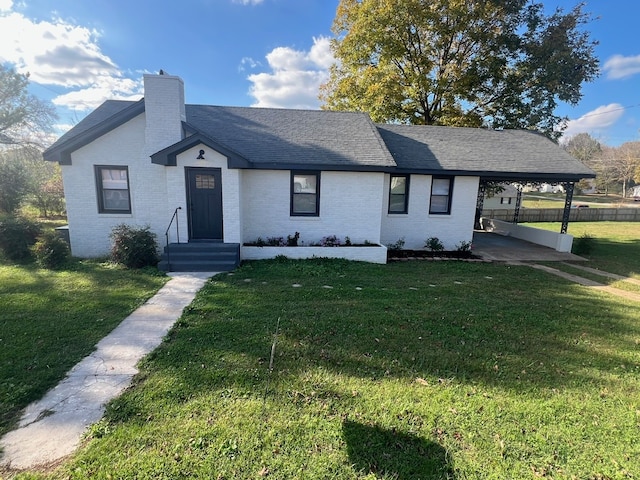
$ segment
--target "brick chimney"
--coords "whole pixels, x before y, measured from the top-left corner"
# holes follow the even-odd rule
[[[184,81],[179,77],[165,74],[162,69],[158,75],[144,74],[144,98],[146,122],[145,137],[148,154],[154,153],[181,140],[182,140],[182,122],[186,120],[184,93]]]

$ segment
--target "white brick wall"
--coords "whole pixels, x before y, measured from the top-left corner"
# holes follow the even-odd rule
[[[145,95],[144,99],[147,127],[145,136],[146,144],[145,155],[150,155],[181,140],[182,136],[182,122],[186,120],[184,97],[184,83],[180,77],[167,75],[144,75],[144,87]]]
[[[381,242],[386,245],[397,242],[400,238],[404,237],[406,249],[423,249],[426,238],[435,237],[440,239],[447,250],[455,250],[457,245],[461,242],[470,242],[472,238],[479,178],[458,176],[454,179],[451,215],[429,215],[429,207],[432,177],[427,175],[410,175],[408,214],[388,214],[389,185],[390,175],[385,175],[384,196],[384,204],[382,216],[382,225]]]
[[[141,115],[72,153],[72,165],[63,167],[63,176],[67,206],[70,238],[73,256],[82,257],[98,257],[108,254],[110,243],[109,235],[114,226],[123,223],[138,226],[155,225],[157,219],[166,209],[166,185],[164,173],[164,167],[151,164],[150,158],[143,155],[145,128],[145,115]],[[127,165],[129,169],[129,178],[132,214],[102,214],[98,212],[97,192],[94,165]],[[156,233],[160,233],[160,228],[153,228]]]
[[[422,248],[427,237],[437,236],[449,250],[463,241],[471,241],[479,177],[457,177],[454,184],[451,215],[428,215],[431,175],[411,175],[409,198],[409,215],[388,215],[389,175],[375,172],[321,172],[320,215],[316,217],[290,216],[290,172],[279,170],[227,169],[227,158],[202,144],[179,154],[175,168],[151,164],[150,154],[181,140],[181,122],[184,118],[184,87],[180,77],[145,75],[145,106],[146,112],[72,153],[72,165],[62,167],[73,256],[94,257],[107,255],[110,247],[109,235],[115,225],[125,223],[135,226],[150,226],[162,248],[165,241],[164,235],[174,210],[179,206],[180,241],[188,241],[188,229],[185,167],[221,168],[222,177],[224,242],[236,243],[251,242],[260,237],[285,237],[299,231],[303,243],[319,242],[324,236],[335,235],[343,239],[348,235],[353,243],[368,242],[390,244],[404,236],[406,248]],[[128,165],[132,214],[99,214],[94,165]],[[197,160],[199,149],[205,150],[204,160]],[[171,228],[170,241],[176,241],[175,229]]]
[[[373,243],[379,243],[381,222],[382,194],[384,175],[380,173],[354,172],[321,172],[320,193],[320,217],[299,217],[290,215],[290,171],[266,170],[244,170],[242,174],[243,229],[242,242],[253,242],[259,237],[286,237],[299,231],[301,242],[319,242],[324,236],[335,235],[343,240],[348,235],[353,243],[361,243],[367,240]]]

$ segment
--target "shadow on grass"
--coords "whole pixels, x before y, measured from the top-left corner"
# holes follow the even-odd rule
[[[347,446],[347,451],[354,468],[359,472],[366,474],[374,474],[378,478],[391,478],[399,480],[419,479],[455,479],[452,467],[448,462],[446,450],[437,443],[406,433],[385,429],[375,425],[367,425],[347,420],[343,424],[343,437]]]

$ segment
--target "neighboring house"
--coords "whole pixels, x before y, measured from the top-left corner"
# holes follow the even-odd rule
[[[483,210],[502,209],[511,210],[515,210],[518,192],[516,187],[511,184],[502,184],[501,186],[503,190],[491,196],[485,196],[483,203]]]
[[[538,190],[541,193],[564,193],[565,191],[563,186],[561,185],[545,183],[541,184]]]
[[[109,252],[111,228],[122,223],[150,227],[162,245],[168,229],[169,241],[197,245],[231,244],[248,257],[240,247],[244,243],[299,233],[300,242],[308,245],[332,234],[355,243],[391,244],[403,238],[407,249],[423,248],[426,238],[437,236],[448,250],[472,239],[479,180],[575,182],[595,174],[546,138],[531,131],[497,131],[468,128],[374,124],[367,113],[185,105],[183,81],[176,75],[144,75],[145,98],[139,101],[106,101],[44,152],[44,159],[57,162],[62,166],[72,254],[79,257],[98,257]],[[167,229],[175,211],[178,222]]]

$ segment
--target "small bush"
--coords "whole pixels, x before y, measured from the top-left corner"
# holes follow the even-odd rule
[[[442,251],[444,250],[444,246],[442,242],[436,237],[429,237],[425,242],[425,248],[426,248],[431,251],[436,252]]]
[[[111,259],[115,262],[130,268],[139,268],[157,265],[158,261],[156,234],[151,232],[149,226],[142,228],[133,227],[125,224],[121,224],[113,228],[110,236],[112,240]]]
[[[38,264],[44,268],[53,269],[61,267],[70,258],[70,252],[68,244],[54,232],[45,232],[34,245],[32,250]]]
[[[300,234],[299,232],[295,232],[295,233],[293,236],[289,235],[287,237],[287,246],[298,246],[299,236],[300,238]]]
[[[595,244],[594,238],[589,235],[590,234],[585,233],[580,237],[575,240],[573,246],[573,253],[577,255],[583,255],[590,254],[594,248]]]
[[[283,237],[267,237],[266,244],[268,246],[274,246],[281,247],[286,246],[286,242]]]
[[[398,251],[403,249],[405,244],[405,240],[404,237],[400,237],[395,243],[388,244],[387,246],[388,250],[394,251]]]
[[[32,259],[31,248],[35,243],[41,231],[41,227],[38,223],[23,217],[13,216],[7,216],[0,219],[0,249],[5,257],[13,261]]]
[[[472,248],[472,242],[468,241],[460,241],[456,246],[456,251],[466,253],[471,252]]]
[[[337,247],[342,245],[340,238],[335,235],[330,235],[322,238],[320,245],[324,247]]]

